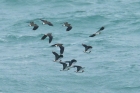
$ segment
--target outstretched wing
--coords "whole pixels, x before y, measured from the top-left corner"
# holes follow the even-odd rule
[[[41,19],[40,20],[45,23],[48,21]]]
[[[97,35],[95,34],[93,34],[88,37],[93,37]]]
[[[43,40],[48,36],[44,34],[41,39],[42,40]]]
[[[61,44],[59,47],[60,47],[60,54],[63,54],[64,50],[64,48]]]
[[[104,30],[105,27],[101,27],[99,30],[102,31],[100,30]]]
[[[87,45],[86,44],[82,44],[82,47],[83,45],[86,49]]]
[[[54,25],[50,22],[46,23],[50,26],[52,26]]]
[[[85,49],[85,51],[86,51],[92,48],[91,46],[87,46]]]
[[[63,71],[67,66],[67,64],[62,62],[58,62],[63,65]]]
[[[77,62],[77,60],[73,59],[72,59],[69,64],[69,66],[71,66]]]
[[[51,52],[55,55],[55,59],[56,61],[59,56],[56,52]]]
[[[73,65],[72,64],[75,62],[69,62],[69,67]]]
[[[34,25],[33,30],[39,29],[38,28],[39,26],[38,25]]]
[[[72,28],[72,26],[68,26],[66,30],[66,31],[70,31]]]
[[[53,38],[53,36],[52,35],[48,35],[49,37],[49,42],[50,44]]]
[[[86,44],[82,44],[85,48],[85,52],[87,49],[87,45]]]

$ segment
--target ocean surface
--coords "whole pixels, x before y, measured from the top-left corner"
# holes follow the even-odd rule
[[[0,93],[140,93],[140,0],[0,0],[0,58]],[[57,62],[53,62],[54,58],[52,51],[59,53],[59,48],[50,46],[56,43],[62,43],[65,48],[62,61],[68,61],[75,58],[78,62],[74,65],[79,65],[85,68],[83,73],[76,73],[76,68],[72,68],[68,71],[59,71],[62,69],[62,65]],[[41,40],[41,37],[47,33],[52,33],[53,37],[54,37],[51,43],[48,42],[48,36],[45,40]],[[84,53],[84,48],[81,43],[93,46],[91,53]],[[73,27],[71,31],[66,31],[66,27],[61,26],[63,22],[69,22]],[[36,31],[32,30],[33,27],[28,26],[30,21],[33,21],[40,26]],[[54,26],[42,25],[40,19],[44,19],[52,22]],[[92,34],[99,30],[103,26],[106,28],[100,34],[94,37],[88,37]]]

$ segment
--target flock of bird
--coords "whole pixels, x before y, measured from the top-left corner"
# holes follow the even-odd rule
[[[73,65],[78,61],[74,59],[73,59],[69,61],[64,61],[63,63],[61,59],[63,58],[64,49],[65,49],[63,45],[63,44],[58,43],[56,44],[51,45],[51,47],[59,47],[60,49],[60,54],[57,53],[53,51],[51,52],[54,54],[55,58],[54,62],[57,62],[63,65],[63,69],[59,71],[66,71],[71,69],[69,68],[75,68],[76,66],[77,70],[74,72],[80,73],[84,72],[84,68],[86,68],[78,65]],[[51,43],[53,39],[52,33],[46,33],[48,34],[44,34],[41,39],[42,40],[43,40],[47,37],[49,37],[49,43]],[[81,45],[85,48],[84,52],[86,53],[90,53],[92,48],[93,47],[85,44],[83,44]],[[66,29],[66,31],[70,31],[72,28],[71,24],[67,23],[69,22],[64,22],[62,26],[68,27]],[[102,29],[103,31],[105,27],[101,27],[98,31],[88,37],[93,37],[101,33]],[[33,29],[31,30],[36,30],[40,27],[38,25],[33,22],[32,23],[31,21],[29,26],[33,26]],[[42,24],[52,26],[54,25],[50,22],[46,20],[40,19],[42,22]]]

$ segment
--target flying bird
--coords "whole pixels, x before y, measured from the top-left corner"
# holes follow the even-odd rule
[[[83,47],[85,47],[85,51],[83,51],[89,53],[90,53],[92,48],[92,46],[89,46],[85,44],[82,44]],[[88,52],[88,51],[89,51],[90,52]]]
[[[59,71],[65,71],[69,70],[69,68],[66,63],[62,62],[61,63],[61,59],[59,63],[63,65],[63,69]]]
[[[59,55],[55,52],[52,51],[52,52],[55,56],[55,58],[54,62],[55,62],[62,59],[63,57],[63,55]]]
[[[50,44],[53,38],[52,33],[46,33],[48,34],[44,34],[41,39],[42,40],[44,40],[48,35],[49,39],[49,42]]]
[[[43,23],[41,24],[49,24],[47,25],[52,26],[54,25],[50,22],[49,21],[40,19]]]
[[[39,29],[38,28],[39,26],[33,22],[30,22],[29,26],[33,26],[33,30]]]
[[[101,33],[102,29],[103,31],[105,27],[101,27],[97,32],[89,36],[89,37],[93,37]]]
[[[76,68],[75,67],[78,69],[74,72],[79,73],[83,73],[84,71],[84,69],[85,67],[75,65],[72,67]]]
[[[64,22],[63,26],[64,26],[68,27],[66,29],[66,31],[70,31],[72,28],[71,24],[67,23],[69,22]]]
[[[63,54],[64,50],[63,44],[58,44],[60,43],[51,45],[53,48],[55,46],[60,48],[60,54]]]

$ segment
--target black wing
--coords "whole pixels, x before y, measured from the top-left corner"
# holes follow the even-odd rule
[[[73,63],[74,62],[69,62],[69,68]]]
[[[46,23],[48,21],[40,19],[42,22]]]
[[[63,71],[67,66],[67,64],[62,62],[58,62],[63,65]]]
[[[33,30],[39,29],[37,28],[40,26],[36,25],[33,27]]]
[[[70,31],[72,28],[72,26],[68,26],[66,30],[66,31]]]
[[[88,49],[88,46],[85,44],[81,44],[85,47],[85,51],[89,50]]]
[[[59,56],[56,52],[52,52],[55,56],[55,60],[57,60]]]
[[[86,47],[85,50],[86,51],[90,48],[88,47]]]
[[[105,27],[101,27],[99,30],[102,31],[100,30],[104,30]]]
[[[64,50],[64,48],[61,44],[59,47],[60,47],[60,54],[63,54]]]
[[[87,45],[85,44],[82,44],[86,49]]]
[[[52,35],[48,35],[49,37],[49,42],[50,44],[53,38],[53,36]]]
[[[95,34],[93,34],[88,37],[93,37],[97,35]]]
[[[45,36],[42,36],[41,40],[44,40],[47,36],[48,35],[43,35]]]
[[[77,62],[77,60],[73,59],[69,62],[69,66],[72,66],[72,64]]]
[[[49,27],[50,26],[52,26],[54,25],[50,22],[48,22]]]

